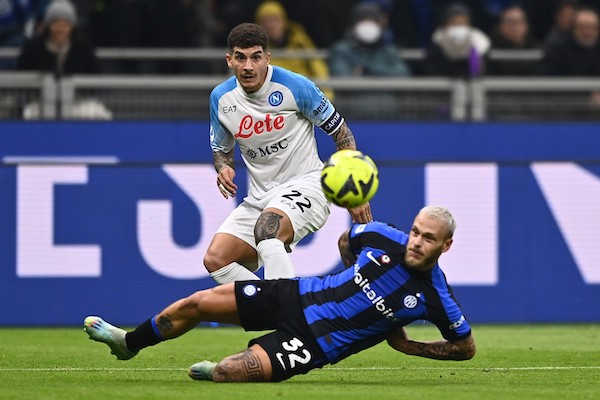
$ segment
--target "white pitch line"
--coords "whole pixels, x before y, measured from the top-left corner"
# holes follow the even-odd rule
[[[151,371],[168,372],[172,372],[187,371],[187,369],[179,368],[88,368],[66,367],[57,367],[55,368],[0,368],[0,372],[93,372],[116,371],[139,371],[146,372]]]
[[[454,371],[461,370],[472,370],[493,371],[513,371],[533,370],[531,371],[540,370],[569,370],[592,369],[600,369],[600,366],[554,366],[520,367],[415,367],[409,366],[411,367],[358,367],[336,368],[334,367],[326,369],[337,370],[381,370],[429,370],[433,371],[440,370],[450,370]]]
[[[371,370],[382,371],[391,371],[414,370],[430,371],[449,370],[453,371],[468,370],[480,370],[486,372],[526,371],[541,371],[564,370],[593,370],[600,369],[600,366],[533,366],[529,367],[436,367],[326,367],[325,370],[346,371],[367,371]],[[150,371],[169,372],[176,372],[187,371],[187,369],[181,368],[88,368],[66,367],[56,367],[54,368],[0,368],[0,372],[86,372],[131,371],[137,371],[146,372]]]

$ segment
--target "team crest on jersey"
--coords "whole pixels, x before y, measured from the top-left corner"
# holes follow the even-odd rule
[[[251,297],[255,296],[258,290],[258,288],[253,284],[248,284],[244,286],[242,290],[245,296],[246,295],[247,297]]]
[[[280,105],[283,101],[283,95],[280,91],[276,91],[272,93],[271,93],[268,98],[269,104],[272,106],[276,106]]]
[[[403,302],[405,307],[409,309],[415,308],[417,306],[418,302],[417,298],[413,295],[407,295],[406,297],[405,295]]]

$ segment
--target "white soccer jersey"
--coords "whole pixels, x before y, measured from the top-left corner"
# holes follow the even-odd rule
[[[318,126],[328,134],[334,133],[344,121],[332,104],[313,82],[303,76],[276,66],[269,66],[265,83],[257,92],[248,95],[241,87],[234,76],[216,87],[210,94],[210,144],[213,151],[230,152],[237,141],[244,162],[250,175],[249,196],[260,199],[264,193],[284,183],[307,174],[319,172],[323,166],[318,154],[314,130],[314,124]]]

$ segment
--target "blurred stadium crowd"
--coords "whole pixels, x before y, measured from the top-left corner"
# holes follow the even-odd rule
[[[55,74],[82,73],[143,73],[194,74],[226,72],[223,61],[217,65],[179,60],[161,61],[149,69],[139,61],[126,60],[114,63],[98,63],[94,50],[99,48],[224,49],[229,29],[242,22],[258,22],[269,34],[274,57],[273,62],[311,77],[324,78],[331,76],[434,76],[467,77],[481,74],[505,76],[549,75],[566,76],[600,76],[600,54],[598,14],[600,0],[465,0],[458,2],[438,0],[145,0],[0,0],[0,48],[19,48],[19,57],[0,59],[0,70],[54,70]],[[540,57],[517,63],[499,60],[490,61],[488,56],[493,49],[541,51]],[[277,49],[304,50],[326,50],[327,57],[277,58]],[[58,20],[66,22],[67,50],[54,42],[52,24]],[[422,55],[415,60],[402,60],[400,49],[420,49]]]

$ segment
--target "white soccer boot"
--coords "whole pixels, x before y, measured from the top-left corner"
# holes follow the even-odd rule
[[[127,360],[132,358],[138,353],[129,351],[126,344],[125,336],[127,332],[120,328],[114,326],[108,323],[98,316],[87,316],[84,321],[84,331],[89,335],[90,339],[107,344],[111,350],[111,354],[115,355],[120,360]]]
[[[212,375],[217,363],[205,360],[194,364],[188,368],[188,374],[192,379],[197,380],[212,380]]]

